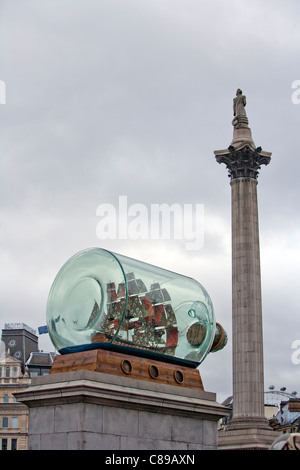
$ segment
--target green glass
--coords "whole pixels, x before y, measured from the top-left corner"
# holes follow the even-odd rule
[[[50,337],[56,349],[62,354],[96,348],[113,350],[190,366],[197,367],[209,352],[213,344],[217,328],[212,301],[203,286],[193,279],[158,267],[98,248],[91,248],[75,254],[59,271],[50,290],[47,307],[47,324]]]

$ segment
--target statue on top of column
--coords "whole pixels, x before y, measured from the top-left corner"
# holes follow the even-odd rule
[[[247,117],[245,108],[246,104],[246,96],[243,95],[241,89],[237,89],[236,93],[236,97],[233,100],[233,112],[234,118],[232,122],[232,125],[236,128],[244,127],[248,127],[248,119]]]

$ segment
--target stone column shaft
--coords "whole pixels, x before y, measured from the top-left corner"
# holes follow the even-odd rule
[[[233,386],[234,406],[233,419],[264,418],[264,385],[262,315],[259,235],[257,194],[257,180],[250,178],[238,178],[231,181],[232,207],[232,315],[233,337]]]

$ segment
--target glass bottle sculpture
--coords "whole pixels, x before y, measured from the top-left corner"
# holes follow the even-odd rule
[[[222,348],[226,343],[222,327],[216,323],[212,301],[203,286],[193,279],[176,273],[99,248],[90,248],[78,253],[65,263],[57,275],[50,290],[47,307],[47,324],[50,337],[56,349],[62,354],[92,349],[106,349],[193,367],[197,367],[214,346],[222,333],[223,337]]]

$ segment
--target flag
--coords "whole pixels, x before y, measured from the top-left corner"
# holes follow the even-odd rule
[[[48,333],[48,329],[47,325],[42,326],[38,327],[38,332],[40,335],[43,334]]]

